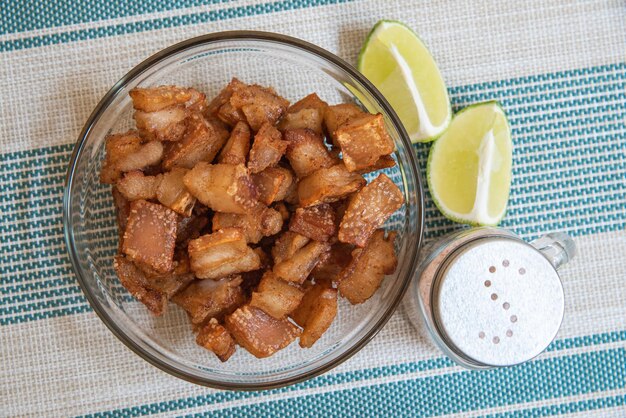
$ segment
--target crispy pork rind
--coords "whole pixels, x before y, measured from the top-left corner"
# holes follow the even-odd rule
[[[344,163],[350,172],[363,170],[376,164],[380,157],[392,153],[395,149],[393,141],[387,132],[382,114],[373,115],[371,114],[366,114],[351,119],[339,126],[335,131],[336,139],[341,149]]]
[[[150,312],[158,316],[164,314],[167,304],[167,296],[161,292],[151,287],[144,273],[130,261],[125,257],[121,255],[117,255],[114,259],[114,268],[121,283],[135,298],[146,306]]]
[[[224,104],[229,103],[231,97],[233,92],[233,86],[239,84],[244,84],[236,78],[233,78],[229,84],[220,91],[220,93],[209,102],[206,112],[207,115],[216,116],[219,110]]]
[[[160,86],[152,88],[135,88],[130,91],[129,94],[133,102],[133,107],[137,110],[145,112],[152,112],[159,111],[172,106],[182,105],[195,111],[203,111],[206,107],[206,98],[204,94],[192,88],[184,88],[168,85],[170,86]]]
[[[334,285],[335,286],[339,283],[340,277],[340,273],[348,266],[352,259],[352,251],[355,249],[353,245],[337,242],[331,248],[328,257],[323,258],[315,267],[311,273],[316,283],[321,282]]]
[[[296,129],[310,129],[319,135],[323,135],[323,125],[324,115],[328,104],[320,99],[316,93],[312,93],[289,107],[285,115],[280,122],[278,126],[281,131]]]
[[[106,154],[103,163],[100,175],[100,182],[108,184],[113,184],[120,178],[122,173],[135,170],[143,170],[160,162],[163,155],[163,145],[158,142],[152,142],[144,143],[142,139],[138,136],[137,132],[132,130],[122,134],[115,134],[107,136],[105,144],[105,148]]]
[[[167,170],[177,167],[192,169],[199,161],[212,162],[228,138],[228,131],[218,123],[206,119],[199,114],[194,114],[187,119],[187,123],[185,131],[180,141],[170,144],[164,155],[163,163],[163,167]]]
[[[300,206],[305,207],[314,206],[323,203],[329,203],[338,201],[357,191],[363,187],[366,183],[365,179],[359,173],[352,173],[348,171],[344,164],[340,163],[331,167],[317,170],[307,177],[303,179],[298,183],[297,190],[298,198]]]
[[[292,319],[303,329],[299,343],[302,348],[311,348],[329,328],[336,316],[337,312],[337,290],[332,288],[326,283],[317,283],[306,291],[301,303],[295,311],[291,315]]]
[[[233,93],[229,101],[232,106],[242,112],[251,128],[256,132],[265,124],[274,125],[285,113],[289,105],[288,101],[277,95],[273,89],[262,87],[258,85],[246,85],[242,83],[237,83],[232,85]]]
[[[390,232],[385,239],[385,230],[379,228],[374,233],[364,248],[357,248],[352,253],[352,261],[341,273],[338,288],[342,296],[349,300],[353,304],[358,304],[362,303],[371,297],[380,286],[385,275],[393,274],[397,266],[397,259],[394,244],[396,237],[396,232]]]
[[[396,164],[395,160],[389,155],[384,155],[379,158],[373,165],[364,169],[358,171],[359,174],[364,174],[380,170],[394,167]]]
[[[335,131],[343,124],[353,118],[366,114],[357,106],[353,104],[339,104],[337,105],[329,106],[325,109],[324,118],[324,122],[327,131],[332,140],[334,146],[339,148],[339,144],[337,141]]]
[[[234,127],[226,144],[219,155],[218,159],[218,163],[235,165],[240,164],[246,164],[247,159],[250,148],[251,132],[249,126],[244,122],[239,122]]]
[[[226,315],[231,313],[244,303],[245,296],[241,287],[242,281],[241,276],[234,276],[225,278],[218,280],[195,280],[184,290],[172,297],[172,301],[185,310],[189,315],[192,325],[196,326],[204,323],[211,318],[215,318],[220,320]]]
[[[189,111],[183,106],[174,106],[153,112],[135,111],[134,116],[137,128],[141,136],[146,139],[152,141],[179,141],[184,134],[186,125],[185,120],[189,115]]]
[[[172,171],[164,173],[156,189],[156,197],[160,203],[185,217],[191,216],[196,199],[186,188],[182,181],[188,170],[180,168],[174,168]]]
[[[154,176],[145,176],[142,171],[129,171],[116,183],[117,189],[128,201],[141,200],[151,200],[156,198],[157,193],[157,189],[163,177],[162,175]]]
[[[266,313],[260,309],[246,305],[244,305],[225,318],[225,327],[235,339],[237,343],[258,358],[265,358],[286,347],[294,341],[300,334],[300,329],[287,319],[277,319]]]
[[[244,233],[240,228],[226,228],[213,233],[205,235],[189,242],[188,249],[190,260],[191,270],[195,273],[196,277],[204,279],[218,279],[226,276],[260,268],[260,260],[258,255],[247,245]]]
[[[186,249],[190,240],[197,239],[200,235],[200,231],[202,231],[208,223],[208,219],[205,214],[200,214],[192,212],[191,216],[187,217],[179,217],[177,228],[176,245]]]
[[[127,255],[129,259],[135,262],[145,264],[156,271],[164,273],[172,270],[177,225],[177,217],[176,213],[161,205],[141,200],[131,202],[129,215],[123,239],[122,252]]]
[[[293,257],[295,253],[306,245],[310,240],[309,238],[291,231],[285,231],[275,242],[275,243],[271,250],[274,264],[278,264]]]
[[[114,204],[116,211],[116,217],[120,238],[120,249],[121,246],[123,235],[126,228],[128,217],[130,213],[130,202],[124,196],[117,188],[116,186],[112,186],[112,193]]]
[[[336,229],[335,214],[333,208],[327,204],[320,204],[320,205],[304,208],[297,208],[291,218],[289,226],[289,230],[297,233],[317,241],[329,241],[336,233]]]
[[[305,281],[315,266],[326,254],[330,248],[330,244],[324,242],[312,241],[295,252],[293,256],[276,264],[273,269],[274,274],[278,277],[286,281],[301,284]]]
[[[234,353],[236,349],[235,342],[228,331],[214,318],[213,318],[200,329],[196,338],[197,344],[212,352],[223,362],[227,361]]]
[[[253,292],[249,305],[261,309],[268,314],[277,319],[285,318],[289,314],[298,307],[302,299],[304,292],[297,286],[280,279],[275,276],[271,271],[267,271],[263,276],[255,292]]]
[[[264,236],[271,236],[281,231],[283,224],[283,220],[281,214],[276,210],[258,204],[258,207],[247,214],[242,214],[224,213],[216,212],[213,218],[212,227],[213,231],[228,228],[239,228],[243,233],[247,242],[255,244],[259,242]]]
[[[304,178],[320,168],[328,168],[340,162],[330,154],[323,141],[322,136],[311,130],[305,129],[298,129],[296,130],[289,130],[285,131],[285,139],[289,145],[287,149],[286,156],[298,178]]]
[[[281,201],[288,195],[295,181],[294,175],[288,168],[278,166],[280,167],[269,167],[262,171],[251,176],[252,180],[256,187],[258,194],[258,200],[265,205],[269,205],[273,202]]]
[[[212,164],[201,162],[186,174],[183,180],[185,185],[191,194],[195,196],[199,201],[213,210],[220,212],[244,214],[258,206],[256,189],[244,165]]]
[[[287,150],[288,142],[283,140],[281,132],[268,123],[264,123],[255,136],[249,155],[248,167],[251,173],[258,173],[269,167],[275,166],[280,160]]]
[[[377,178],[351,197],[350,201],[341,222],[338,234],[338,238],[341,242],[353,244],[360,247],[364,247],[372,233],[383,224],[395,211],[401,207],[404,202],[404,196],[397,186],[384,174],[380,174]]]

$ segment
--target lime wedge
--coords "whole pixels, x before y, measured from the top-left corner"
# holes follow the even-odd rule
[[[371,30],[361,50],[358,60],[358,69],[380,90],[399,116],[413,143],[433,141],[444,132],[451,120],[451,108],[445,83],[433,58],[425,45],[412,30],[400,22],[381,20]]]
[[[427,167],[427,179],[432,197],[436,205],[445,216],[453,221],[477,225],[497,225],[505,214],[510,190],[512,158],[512,145],[509,125],[505,113],[497,102],[486,102],[469,106],[455,116],[447,130],[431,147]]]

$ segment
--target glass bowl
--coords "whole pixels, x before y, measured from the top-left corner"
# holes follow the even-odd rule
[[[423,231],[423,191],[417,164],[410,141],[397,116],[380,93],[350,65],[336,56],[316,46],[291,37],[264,32],[224,32],[197,37],[172,46],[152,56],[134,68],[113,86],[96,107],[80,134],[69,165],[64,196],[64,225],[66,241],[73,268],[86,297],[99,317],[119,339],[142,358],[166,372],[191,382],[217,388],[234,389],[265,389],[287,385],[313,377],[340,364],[370,341],[391,316],[398,305],[414,272]],[[397,166],[385,171],[403,191],[406,203],[385,225],[400,232],[397,245],[399,263],[396,273],[385,278],[381,287],[371,299],[355,307],[340,298],[337,318],[323,337],[311,349],[303,349],[296,343],[266,359],[257,359],[241,348],[224,364],[216,356],[197,345],[185,312],[171,302],[164,317],[154,317],[122,287],[113,269],[113,257],[117,251],[118,237],[110,186],[100,184],[98,177],[104,153],[104,138],[108,133],[125,131],[133,126],[132,106],[128,93],[132,88],[169,84],[196,87],[211,97],[216,95],[234,76],[245,82],[271,86],[292,102],[314,91],[328,103],[354,102],[373,112],[382,112],[388,130],[395,143]]]

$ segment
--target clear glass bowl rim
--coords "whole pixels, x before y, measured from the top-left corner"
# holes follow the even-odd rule
[[[265,41],[276,43],[312,54],[335,65],[351,77],[359,81],[380,104],[398,131],[400,139],[408,150],[412,149],[412,144],[398,116],[378,89],[351,65],[334,54],[320,47],[300,39],[277,33],[258,31],[222,31],[199,36],[177,43],[154,54],[133,68],[111,87],[92,112],[79,135],[71,156],[66,176],[63,200],[63,215],[64,237],[72,268],[84,295],[95,312],[108,329],[127,347],[147,362],[167,373],[189,382],[217,389],[236,390],[263,390],[282,387],[301,382],[319,375],[341,364],[359,351],[378,333],[391,317],[400,303],[414,274],[423,240],[424,218],[424,191],[416,157],[413,152],[407,152],[409,164],[409,172],[412,176],[417,196],[417,218],[418,233],[415,251],[411,254],[410,269],[412,273],[403,278],[400,291],[388,306],[384,315],[365,335],[333,362],[324,364],[310,372],[299,374],[269,383],[247,384],[225,382],[193,376],[155,357],[133,341],[131,337],[118,328],[115,322],[108,314],[99,301],[91,292],[81,269],[74,240],[71,218],[72,186],[77,163],[91,130],[117,94],[133,79],[152,66],[186,49],[201,45],[224,41],[242,40]]]

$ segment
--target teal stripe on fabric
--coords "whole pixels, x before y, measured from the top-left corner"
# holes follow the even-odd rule
[[[626,124],[626,64],[612,64],[603,66],[560,73],[556,75],[541,75],[481,84],[482,89],[465,86],[450,88],[451,98],[457,107],[469,101],[500,99],[510,117],[515,142],[513,180],[509,211],[502,225],[530,238],[548,230],[568,229],[573,235],[579,235],[622,230],[626,224],[626,180]],[[80,296],[80,290],[72,276],[65,250],[60,216],[65,167],[71,152],[72,144],[4,154],[0,154],[0,184],[5,185],[0,197],[0,223],[5,233],[0,236],[3,262],[0,266],[0,299],[8,306],[0,307],[0,326],[77,312],[74,306],[60,304],[46,305],[45,300],[52,299],[75,303],[67,297]],[[426,238],[430,239],[459,227],[444,218],[434,206],[427,192],[425,210],[427,222]],[[114,224],[106,210],[94,214],[103,239],[97,246],[113,252],[116,244],[105,236],[115,237]],[[574,77],[576,81],[575,95],[561,99],[563,86]],[[416,145],[416,152],[424,171],[429,145]],[[530,83],[545,83],[543,90],[527,90]],[[99,199],[104,199],[108,192],[104,189],[98,192]],[[610,84],[598,85],[597,80],[609,80]],[[597,95],[594,85],[602,92]]]
[[[185,14],[187,15],[157,18],[120,24],[111,25],[52,34],[14,39],[0,42],[0,52],[6,52],[85,40],[101,38],[163,29],[188,25],[219,21],[242,17],[256,16],[279,12],[303,9],[319,6],[351,2],[355,0],[283,0],[260,4],[232,7],[213,11]]]
[[[617,389],[626,388],[626,351],[623,347],[605,350],[533,361],[517,367],[484,371],[463,371],[434,376],[422,377],[298,397],[223,409],[198,415],[226,417],[247,416],[375,416],[429,416],[470,411]],[[230,401],[259,398],[263,396],[332,385],[339,375],[345,383],[360,382],[363,371],[323,375],[312,380],[284,388],[262,392],[214,392],[200,396],[144,405],[88,415],[94,417],[118,417],[170,412],[183,413],[185,409],[214,405]],[[410,363],[381,369],[413,369],[420,363]],[[449,367],[449,360],[433,368],[438,369]],[[402,374],[415,373],[405,370]],[[432,364],[426,370],[433,370]]]
[[[626,406],[626,395],[615,395],[617,396],[601,397],[592,399],[569,402],[556,405],[552,405],[502,413],[485,415],[484,418],[530,418],[580,413]],[[626,411],[622,414],[626,417]]]
[[[205,6],[233,1],[234,0],[165,0],[148,2],[140,0],[77,0],[3,0],[2,8],[0,8],[0,35],[16,33],[40,29],[56,27],[146,14],[151,13],[176,10],[198,6]]]

